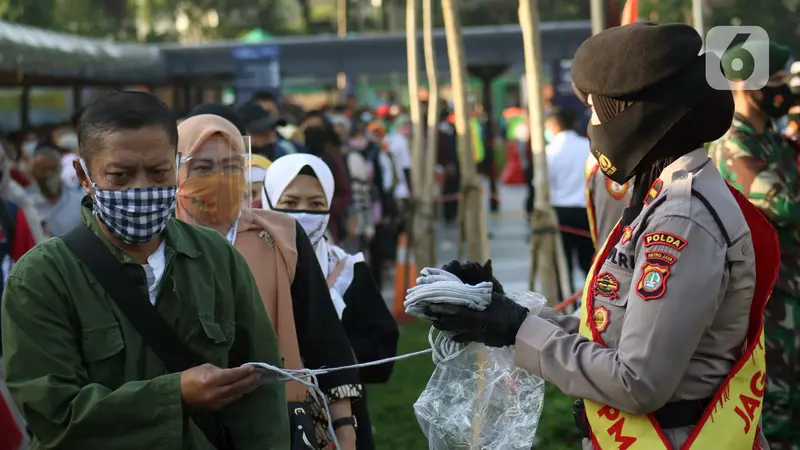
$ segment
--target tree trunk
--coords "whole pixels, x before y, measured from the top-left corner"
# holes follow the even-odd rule
[[[437,160],[438,143],[439,91],[436,67],[436,58],[433,34],[433,21],[432,0],[423,0],[423,46],[428,87],[428,102],[426,146],[421,164],[422,172],[419,178],[422,192],[419,205],[419,232],[417,233],[419,246],[417,261],[420,266],[435,266],[437,261],[434,217],[435,213],[434,197],[435,175],[435,168]]]
[[[461,196],[460,205],[461,209],[460,220],[461,230],[460,243],[466,244],[467,258],[472,261],[482,262],[489,256],[488,239],[486,228],[486,213],[482,200],[482,184],[477,175],[471,136],[467,103],[466,64],[457,4],[457,0],[442,0],[442,6],[447,44],[455,115],[455,123],[458,140],[458,151],[461,174]]]
[[[421,200],[424,194],[423,176],[425,172],[422,135],[423,129],[420,107],[419,92],[419,49],[417,36],[418,24],[418,0],[406,0],[406,30],[408,85],[410,117],[412,127],[411,134],[411,151],[412,165],[410,175],[411,191],[410,218],[410,236],[409,243],[414,252],[416,262],[422,267],[432,266],[429,261],[425,260],[424,224],[421,215]]]
[[[311,33],[311,0],[298,0],[302,15],[305,28],[307,33]]]
[[[536,0],[519,0],[519,17],[523,38],[525,66],[526,71],[525,75],[530,133],[530,141],[532,146],[535,190],[535,206],[532,216],[531,267],[530,286],[532,291],[537,278],[541,283],[540,293],[546,297],[550,306],[555,304],[558,295],[556,265],[552,263],[555,257],[558,262],[557,239],[558,226],[556,217],[550,203],[549,181],[543,129],[543,103],[540,76],[542,72],[541,61],[541,46],[539,28],[539,18]]]

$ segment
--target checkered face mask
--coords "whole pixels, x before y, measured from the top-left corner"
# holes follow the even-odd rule
[[[96,184],[92,182],[94,195],[93,204],[93,213],[108,229],[112,233],[123,242],[129,244],[140,244],[148,242],[156,238],[165,228],[176,207],[176,198],[177,186],[161,187],[138,188],[123,190],[106,190],[98,188]],[[80,163],[88,177],[88,171],[82,159]]]

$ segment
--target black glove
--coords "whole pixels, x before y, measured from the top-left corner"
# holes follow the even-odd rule
[[[493,277],[491,259],[483,265],[476,262],[467,262],[463,264],[456,260],[451,261],[443,266],[442,269],[456,276],[464,283],[472,285],[476,285],[482,282],[493,282],[493,293],[505,294],[503,287],[497,279]]]
[[[514,344],[518,331],[528,314],[529,310],[499,293],[493,293],[491,302],[484,311],[480,311],[461,306],[442,304],[432,304],[427,308],[426,313],[432,320],[433,326],[440,330],[450,332],[454,341],[463,343],[470,342],[478,342],[493,347],[502,347]]]

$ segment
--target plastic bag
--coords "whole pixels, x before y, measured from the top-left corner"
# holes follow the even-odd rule
[[[439,361],[426,387],[414,405],[414,411],[423,432],[429,441],[429,450],[490,450],[531,450],[544,402],[544,384],[543,380],[514,365],[514,347],[490,348],[476,342],[465,346],[457,344],[440,334],[436,344],[432,343],[435,354],[442,354],[441,348],[446,347],[444,358]],[[541,295],[529,292],[516,291],[505,294],[510,298],[529,308],[532,314],[538,314],[546,302]]]

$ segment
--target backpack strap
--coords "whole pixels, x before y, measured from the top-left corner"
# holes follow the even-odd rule
[[[187,344],[180,339],[172,327],[163,317],[130,276],[126,273],[123,265],[91,229],[82,223],[60,237],[90,271],[98,282],[141,336],[146,344],[158,357],[172,374],[203,364],[202,358],[190,349]],[[226,432],[215,414],[186,407],[192,420],[209,440],[219,450],[232,449]]]

